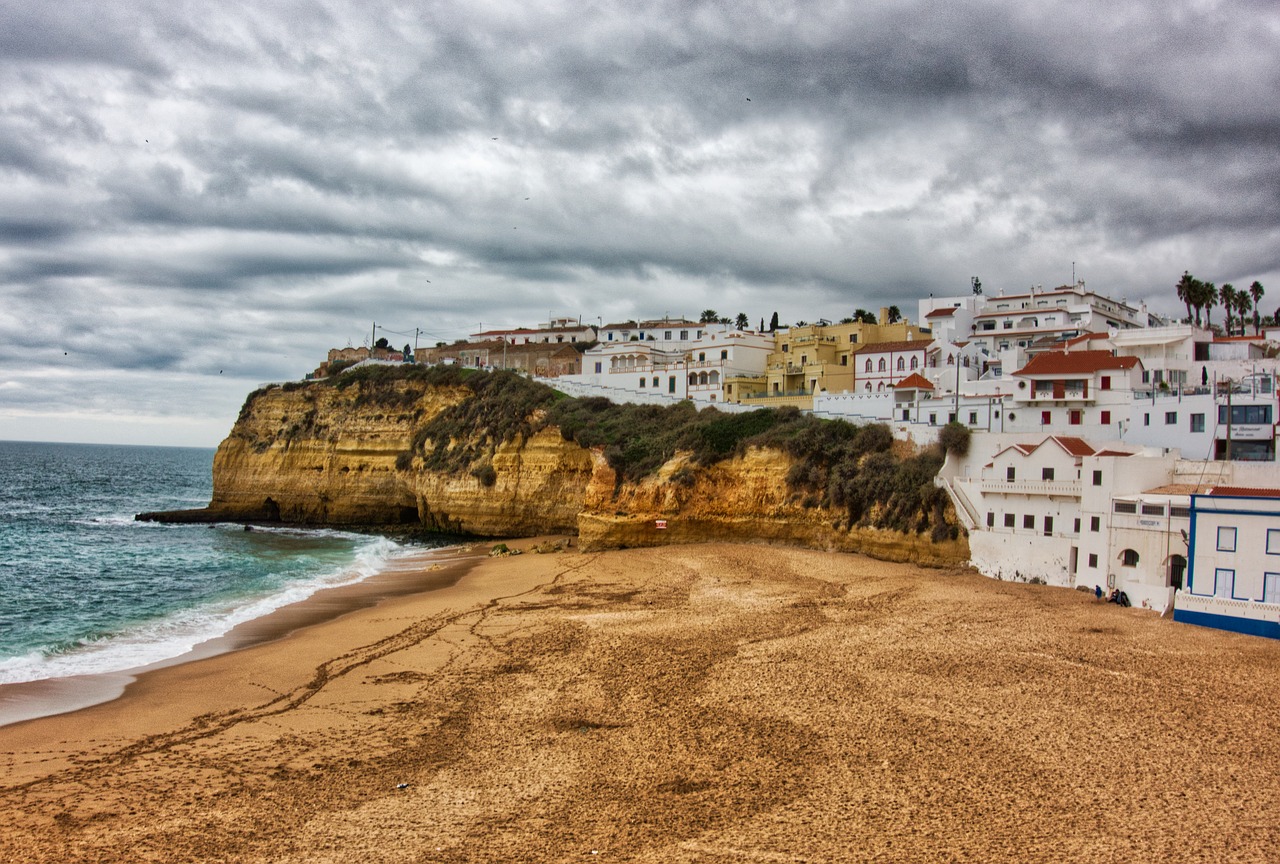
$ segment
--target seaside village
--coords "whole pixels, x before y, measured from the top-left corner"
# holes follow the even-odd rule
[[[1255,326],[1259,319],[1222,329],[1165,320],[1138,306],[1077,284],[984,296],[978,284],[970,295],[920,299],[915,322],[894,307],[833,322],[825,320],[751,329],[742,314],[732,323],[707,310],[699,321],[676,318],[591,324],[566,316],[529,328],[485,330],[457,343],[406,353],[386,347],[334,349],[315,376],[354,362],[413,362],[520,371],[572,396],[603,396],[615,402],[665,404],[686,400],[731,412],[789,405],[822,417],[889,424],[897,438],[927,445],[949,421],[971,430],[967,455],[950,454],[938,477],[969,535],[972,566],[990,577],[1082,589],[1191,623],[1280,638],[1280,467],[1275,460],[1280,327]]]

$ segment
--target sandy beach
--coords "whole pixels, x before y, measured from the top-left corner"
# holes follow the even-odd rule
[[[0,861],[457,862],[534,861],[754,862],[847,861],[1269,861],[1280,847],[1280,643],[1181,625],[1147,612],[1096,602],[1090,594],[881,562],[859,556],[755,545],[699,545],[585,554],[574,551],[479,560],[436,590],[396,594],[265,643],[146,673],[113,702],[0,728]]]

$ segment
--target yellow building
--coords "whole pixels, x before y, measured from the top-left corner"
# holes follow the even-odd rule
[[[764,406],[792,405],[811,409],[814,393],[854,391],[857,376],[853,356],[866,345],[914,340],[927,344],[932,338],[929,329],[903,321],[891,324],[846,323],[842,324],[811,324],[776,331],[774,349],[768,357],[764,375],[734,377],[726,381],[725,394],[728,400]],[[887,319],[887,310],[881,309],[880,321]]]

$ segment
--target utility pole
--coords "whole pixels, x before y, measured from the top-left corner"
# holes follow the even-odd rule
[[[372,352],[376,342],[376,322],[373,322],[371,331],[370,352],[370,356],[372,356]]]

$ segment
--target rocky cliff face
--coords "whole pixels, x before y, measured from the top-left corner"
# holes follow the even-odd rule
[[[473,473],[427,470],[422,454],[448,442],[428,442],[414,453],[414,432],[444,410],[472,396],[466,387],[430,387],[414,381],[397,381],[374,388],[316,385],[263,390],[251,397],[214,459],[214,494],[208,509],[184,514],[145,514],[173,521],[278,521],[297,524],[378,527],[418,527],[433,531],[484,536],[527,536],[544,533],[577,533],[584,549],[722,540],[779,542],[870,554],[881,558],[948,567],[968,559],[966,539],[932,543],[927,535],[847,527],[844,513],[818,506],[788,488],[786,477],[792,460],[778,451],[759,449],[709,467],[692,468],[681,455],[665,465],[657,475],[637,483],[621,483],[599,450],[587,450],[563,439],[556,428],[549,427],[496,447],[487,461],[493,469]]]

